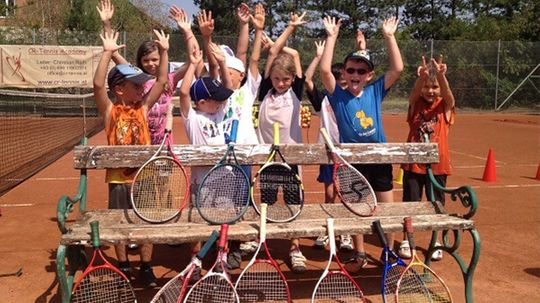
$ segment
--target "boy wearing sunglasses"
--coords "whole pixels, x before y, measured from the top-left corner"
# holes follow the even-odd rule
[[[347,84],[345,90],[338,84],[331,70],[334,49],[341,24],[341,20],[331,17],[325,17],[323,21],[327,34],[326,43],[320,63],[321,80],[328,93],[328,98],[335,115],[341,143],[383,143],[387,142],[382,123],[382,102],[389,90],[399,78],[403,68],[403,63],[397,42],[394,35],[397,29],[399,19],[393,17],[383,20],[382,31],[389,58],[389,68],[384,75],[375,80],[374,66],[367,51],[361,50],[353,52],[345,57],[342,75]],[[392,164],[362,164],[354,165],[369,181],[379,202],[393,202]],[[354,241],[355,253],[350,261],[356,262],[361,269],[367,262],[362,235],[353,236]],[[388,244],[393,245],[393,234],[387,234]]]

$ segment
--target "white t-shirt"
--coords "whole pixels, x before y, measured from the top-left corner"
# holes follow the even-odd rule
[[[320,128],[324,127],[327,131],[333,143],[339,143],[339,132],[336,121],[335,115],[329,102],[328,98],[325,96],[321,104],[320,117]],[[325,141],[321,134],[319,132],[318,139],[318,143],[324,143]]]
[[[233,119],[238,119],[239,121],[236,143],[243,144],[259,144],[252,119],[252,110],[262,78],[258,73],[256,79],[253,78],[249,69],[248,68],[247,76],[247,80],[245,84],[234,92],[229,98],[224,121],[227,130],[230,130],[230,125]]]

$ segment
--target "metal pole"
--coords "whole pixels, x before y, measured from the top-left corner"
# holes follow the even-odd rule
[[[127,35],[126,31],[123,31],[123,44],[126,45],[127,45]],[[128,48],[124,47],[123,50],[123,57],[126,58],[127,58],[126,55],[126,49]]]
[[[434,58],[433,57],[434,41],[433,39],[430,39],[430,59]]]
[[[494,109],[497,110],[498,93],[499,81],[500,60],[500,53],[501,45],[501,41],[499,38],[498,42],[497,59],[496,79],[495,98],[494,102],[495,106]]]

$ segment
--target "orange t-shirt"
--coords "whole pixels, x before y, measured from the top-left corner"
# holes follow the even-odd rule
[[[455,112],[453,108],[450,119],[446,118],[443,99],[439,97],[432,103],[427,102],[422,99],[416,101],[413,114],[408,113],[407,121],[409,125],[409,132],[407,142],[424,142],[423,138],[420,134],[421,130],[430,133],[429,139],[431,143],[438,143],[439,157],[440,162],[432,164],[431,167],[434,175],[451,175],[451,168],[449,152],[449,146],[448,139],[449,127],[454,124],[455,116]],[[402,168],[407,171],[411,171],[420,174],[426,174],[426,166],[422,164],[403,164]],[[412,109],[409,106],[409,111]]]
[[[109,145],[149,145],[151,141],[149,129],[145,115],[144,108],[140,104],[133,106],[127,106],[120,103],[114,104],[109,114],[109,120],[106,126],[107,141]],[[106,183],[131,183],[137,170],[136,168],[119,168],[117,169],[108,169],[106,172]]]

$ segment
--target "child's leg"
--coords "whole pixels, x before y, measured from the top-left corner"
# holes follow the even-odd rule
[[[295,238],[291,239],[291,244],[289,256],[290,256],[291,268],[294,273],[301,273],[305,272],[306,268],[305,262],[306,260],[301,251],[300,252],[299,240],[298,238]]]

